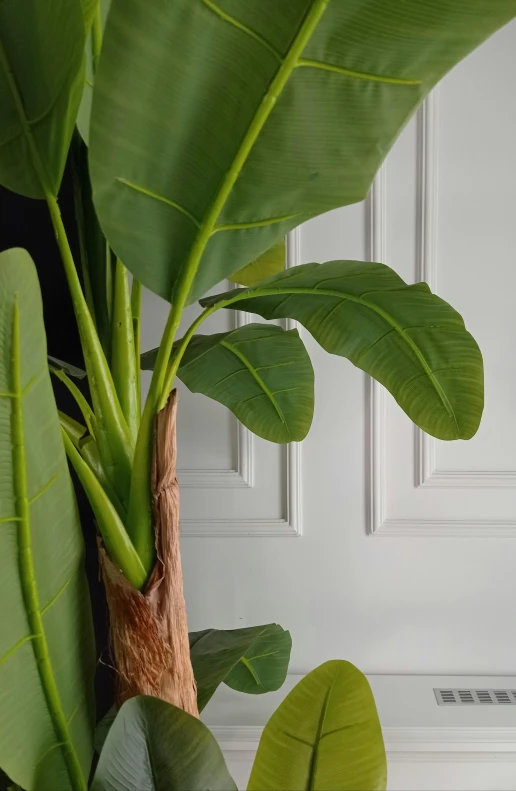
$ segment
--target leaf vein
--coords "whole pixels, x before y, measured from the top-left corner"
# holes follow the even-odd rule
[[[400,85],[409,86],[421,85],[421,80],[400,78],[394,77],[377,75],[369,73],[355,71],[342,67],[314,60],[300,58],[298,61],[296,67],[309,67],[341,74],[352,78],[375,82]]]

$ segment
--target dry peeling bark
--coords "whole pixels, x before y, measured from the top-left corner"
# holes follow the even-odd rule
[[[117,706],[134,695],[152,695],[171,703],[193,715],[198,716],[195,679],[191,665],[179,543],[179,490],[176,472],[177,456],[176,424],[177,393],[174,389],[166,406],[155,418],[152,486],[156,540],[157,561],[144,593],[133,588],[119,570],[115,568],[104,549],[100,548],[101,565],[110,614],[111,646],[117,672]]]

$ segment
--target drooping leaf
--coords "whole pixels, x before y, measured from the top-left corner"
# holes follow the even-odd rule
[[[74,202],[79,248],[79,255],[85,294],[107,361],[111,359],[112,314],[113,308],[115,263],[99,224],[93,203],[88,160],[88,149],[77,129],[73,137],[71,149],[71,168],[74,193]]]
[[[220,684],[224,682],[234,689],[252,694],[260,694],[279,689],[283,683],[287,673],[291,647],[291,634],[276,624],[268,624],[259,626],[233,630],[223,630],[211,629],[190,633],[190,654],[198,691],[198,705],[200,712],[205,707]]]
[[[247,287],[251,287],[256,285],[266,279],[283,271],[285,267],[286,255],[286,246],[285,239],[283,238],[255,260],[227,278],[232,282]]]
[[[221,750],[208,728],[195,717],[157,698],[141,696],[133,698],[124,703],[106,737],[91,791],[235,791],[236,787],[228,771]]]
[[[333,261],[322,264],[314,263],[292,268],[252,289],[232,291],[201,300],[201,305],[212,305],[221,302],[221,306],[255,312],[267,319],[289,317],[298,320],[328,352],[346,357],[385,386],[412,420],[427,433],[444,440],[469,439],[477,431],[483,408],[483,366],[481,353],[474,339],[466,330],[461,316],[446,302],[432,293],[425,283],[407,285],[391,268],[379,263],[348,261]]]
[[[107,238],[121,260],[144,285],[169,301],[181,278],[181,298],[188,287],[191,301],[256,258],[302,221],[330,209],[363,200],[380,164],[399,133],[426,94],[444,74],[499,27],[516,15],[516,0],[288,0],[173,0],[113,0],[105,31],[103,52],[94,90],[90,145],[95,203]]]
[[[14,782],[27,791],[50,791],[54,789],[86,789],[93,746],[92,682],[95,666],[94,647],[88,588],[83,568],[83,541],[75,500],[61,438],[61,428],[49,378],[41,299],[35,267],[25,250],[14,249],[0,254],[0,333],[2,340],[0,359],[0,564],[0,765]]]
[[[43,198],[49,193],[56,196],[59,188],[83,88],[83,57],[85,42],[85,23],[80,0],[53,0],[47,3],[36,0],[3,0],[0,4],[0,183],[12,190],[28,197]]]
[[[178,376],[191,391],[202,393],[227,406],[244,425],[256,434],[270,441],[281,443],[303,440],[311,426],[314,404],[314,376],[310,359],[297,330],[284,331],[279,327],[260,324],[251,324],[228,332],[194,336],[187,348],[178,371]],[[153,369],[157,353],[156,349],[141,355],[142,369]]]
[[[248,786],[248,791],[362,791],[385,791],[387,776],[386,759],[382,734],[374,699],[367,680],[358,669],[346,661],[334,660],[325,663],[310,673],[292,690],[269,720],[262,734]]]

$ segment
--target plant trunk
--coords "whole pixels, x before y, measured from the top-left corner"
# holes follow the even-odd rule
[[[177,393],[174,389],[165,407],[155,418],[152,483],[157,560],[144,592],[135,590],[110,560],[104,548],[100,547],[101,568],[105,584],[110,616],[111,648],[117,671],[117,707],[134,695],[151,695],[169,702],[193,715],[198,716],[195,681],[191,664],[179,542],[179,490],[176,472],[177,449],[176,432]]]

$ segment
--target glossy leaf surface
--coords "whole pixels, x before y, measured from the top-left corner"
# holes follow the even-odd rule
[[[196,718],[178,708],[156,698],[143,696],[130,699],[121,708],[106,737],[92,787],[92,791],[236,791],[236,787],[227,769],[221,750],[208,728]]]
[[[198,705],[200,711],[205,707],[220,684],[224,682],[235,689],[252,694],[260,694],[279,689],[283,683],[287,673],[291,647],[291,634],[276,624],[270,624],[233,630],[222,630],[212,629],[190,633],[190,654],[198,691]]]
[[[465,327],[462,317],[446,302],[432,293],[425,283],[407,285],[390,267],[377,263],[350,261],[334,261],[323,264],[308,264],[290,269],[253,289],[228,292],[201,300],[201,305],[214,305],[220,302],[222,306],[254,312],[266,319],[288,317],[298,320],[328,352],[346,357],[385,386],[412,420],[427,433],[444,440],[470,439],[478,428],[483,408],[483,363],[478,345]]]
[[[274,0],[113,0],[106,25],[103,52],[95,83],[90,140],[94,197],[102,226],[117,255],[143,284],[169,301],[175,288],[190,292],[190,302],[256,258],[303,221],[322,212],[363,199],[380,164],[399,133],[429,90],[449,69],[516,14],[516,0]]]
[[[14,249],[0,254],[0,334],[2,338],[0,367],[0,553],[2,567],[0,585],[0,765],[14,782],[28,791],[54,791],[58,789],[86,789],[92,755],[94,718],[92,684],[95,667],[94,644],[88,587],[83,568],[83,539],[61,436],[60,425],[49,376],[40,290],[34,265],[25,250]]]
[[[0,4],[0,183],[12,190],[28,197],[43,198],[47,192],[57,196],[84,84],[83,67],[85,40],[85,21],[80,0],[53,0],[47,3],[36,0],[3,0]],[[90,0],[85,2],[84,11],[89,16],[92,9]]]
[[[360,671],[347,661],[334,660],[325,663],[310,673],[292,690],[269,720],[262,734],[247,791],[364,791],[385,791],[387,776],[386,759],[382,733],[374,699],[367,680]]]
[[[285,332],[279,327],[260,324],[251,324],[225,333],[193,336],[180,363],[178,377],[193,392],[202,393],[228,407],[243,424],[257,435],[274,442],[283,443],[302,440],[308,432],[312,420],[314,404],[314,375],[310,359],[296,329]],[[157,350],[153,350],[141,356],[142,369],[153,369]]]

